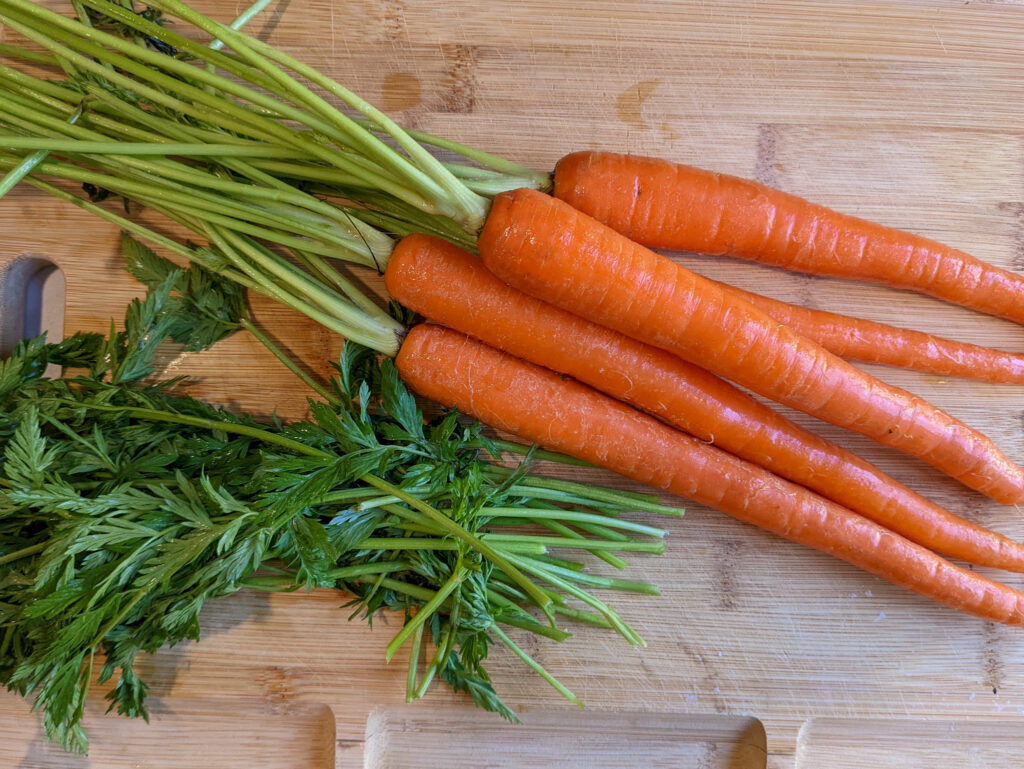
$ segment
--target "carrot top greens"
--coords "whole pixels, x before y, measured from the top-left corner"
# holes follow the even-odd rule
[[[595,555],[622,569],[621,552],[661,553],[663,530],[618,518],[630,509],[678,515],[647,496],[539,477],[529,472],[530,448],[489,440],[477,423],[465,424],[451,411],[427,422],[391,364],[366,348],[347,343],[322,400],[310,401],[311,419],[290,424],[266,424],[187,397],[174,381],[151,381],[156,351],[167,339],[200,350],[251,322],[239,287],[196,264],[184,270],[126,238],[127,268],[151,287],[145,298],[131,303],[121,332],[75,335],[57,344],[27,339],[0,366],[0,680],[42,709],[47,735],[72,750],[88,747],[80,722],[94,666],[101,666],[99,681],[115,680],[109,707],[129,716],[145,716],[146,685],[134,667],[139,654],[200,636],[200,611],[208,601],[246,588],[279,591],[336,587],[351,593],[356,615],[387,609],[405,612],[405,623],[387,648],[388,659],[409,646],[408,699],[421,696],[436,677],[509,719],[516,717],[496,694],[484,665],[491,643],[505,645],[572,702],[576,697],[523,651],[502,628],[519,628],[560,642],[571,636],[560,624],[565,618],[616,630],[634,645],[642,641],[609,607],[586,592],[597,588],[656,595],[647,583],[597,576],[571,553]],[[528,454],[517,468],[494,462],[508,448]],[[53,362],[69,369],[65,378],[47,379],[42,372]],[[425,662],[419,660],[425,635],[434,645]]]

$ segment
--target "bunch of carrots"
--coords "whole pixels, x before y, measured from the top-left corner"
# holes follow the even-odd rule
[[[834,556],[947,606],[1003,623],[1024,624],[1024,593],[960,567],[943,557],[1024,572],[1024,546],[946,511],[853,454],[793,423],[743,392],[740,387],[912,455],[1004,505],[1024,502],[1024,472],[986,436],[910,392],[886,384],[847,362],[863,360],[997,382],[1024,384],[1024,357],[768,300],[701,277],[651,249],[676,249],[754,259],[795,270],[884,283],[1024,323],[1024,279],[934,242],[837,213],[763,185],[658,160],[600,152],[569,154],[548,177],[443,139],[405,131],[312,68],[232,27],[208,19],[178,0],[152,0],[150,6],[202,29],[234,54],[217,53],[106,0],[80,0],[79,5],[196,59],[199,66],[161,61],[159,53],[64,18],[58,35],[48,36],[46,13],[27,0],[0,0],[0,22],[38,42],[54,60],[89,73],[88,97],[132,126],[118,133],[90,116],[75,91],[5,74],[18,96],[48,105],[53,120],[18,124],[0,146],[63,156],[23,171],[26,181],[57,195],[46,174],[76,181],[117,180],[115,161],[173,146],[146,174],[217,189],[239,200],[265,187],[322,215],[322,202],[297,198],[300,183],[359,204],[345,213],[361,219],[359,241],[401,235],[389,256],[377,245],[373,254],[392,298],[432,323],[385,326],[377,351],[394,356],[403,379],[420,394],[541,445],[692,500]],[[215,221],[122,181],[119,195],[138,189],[211,244],[223,270],[274,297],[286,284],[305,291],[309,281],[276,264],[274,281],[261,280],[269,253],[256,242],[281,224],[259,208],[268,229],[242,228],[228,204]],[[215,185],[171,164],[230,152],[229,143],[246,151],[220,167]],[[366,117],[357,125],[298,82],[297,76],[326,90]],[[93,204],[71,200],[161,246],[168,240]],[[147,80],[133,98],[167,108],[135,114],[110,95],[132,91],[134,78]],[[441,164],[421,152],[431,144],[472,160],[478,167]],[[317,320],[331,308],[321,287],[305,294]],[[171,108],[188,117],[187,127],[163,135]],[[391,137],[400,150],[371,145],[379,133]],[[208,259],[210,252],[178,248],[179,256]],[[282,160],[266,160],[265,150],[279,146]],[[92,86],[99,77],[117,85],[104,91]],[[234,79],[217,79],[216,68],[226,69]],[[332,163],[354,163],[342,174]],[[478,248],[479,258],[455,243]]]
[[[390,295],[440,325],[418,325],[407,336],[396,362],[405,380],[420,393],[530,440],[696,501],[843,560],[950,607],[1009,624],[1024,624],[1024,594],[952,563],[937,553],[1013,571],[1024,571],[1024,546],[945,511],[848,451],[792,423],[725,380],[918,457],[974,489],[1008,505],[1024,500],[1024,473],[985,436],[913,394],[881,382],[841,359],[812,337],[836,324],[808,312],[803,334],[757,305],[764,301],[703,278],[621,233],[661,247],[688,235],[687,248],[774,260],[796,250],[815,250],[818,240],[800,238],[786,217],[815,219],[825,239],[821,262],[833,263],[832,232],[889,254],[887,282],[938,294],[937,280],[909,283],[923,260],[897,264],[894,255],[925,248],[938,264],[926,274],[961,273],[971,266],[993,276],[1001,272],[937,244],[846,217],[761,186],[655,160],[584,152],[558,164],[554,197],[527,189],[497,195],[478,242],[481,260],[435,238],[409,235],[395,249],[385,275]],[[736,246],[751,220],[729,223],[729,216],[749,195],[777,208],[763,219],[758,248],[743,252]],[[674,224],[658,219],[694,208],[721,225],[683,234],[688,218]],[[647,187],[644,172],[651,166],[671,172],[671,183]],[[733,191],[711,205],[705,199],[708,178]],[[599,206],[623,189],[611,211],[634,211],[636,218],[615,218]],[[639,205],[637,189],[656,199],[654,214]],[[599,164],[613,166],[616,176],[587,176]],[[614,230],[580,209],[589,208],[616,225]],[[961,290],[960,302],[986,303]],[[908,337],[894,329],[881,329],[894,338]]]

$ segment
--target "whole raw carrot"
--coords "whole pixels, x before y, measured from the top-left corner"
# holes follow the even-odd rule
[[[963,343],[926,333],[839,314],[798,306],[721,283],[722,287],[742,298],[765,313],[842,358],[886,365],[942,375],[966,378],[995,383],[1024,384],[1024,354],[1012,353],[977,345]]]
[[[403,238],[393,252],[384,277],[389,295],[411,310],[519,358],[568,375],[615,398],[627,401],[696,437],[807,488],[924,546],[973,563],[1024,572],[1024,546],[961,518],[932,503],[852,453],[794,423],[724,380],[667,352],[574,315],[514,289],[489,272],[478,258],[439,238],[417,234]]]
[[[988,264],[962,251],[916,235],[847,215],[758,183],[658,159],[602,152],[581,152],[568,155],[558,163],[555,174],[555,195],[641,244],[652,247],[740,257],[803,272],[875,282],[923,293],[976,310],[1024,324],[1024,277]]]
[[[794,542],[828,553],[904,588],[961,611],[1006,624],[1024,624],[1024,594],[955,565],[932,552],[840,506],[686,434],[586,386],[492,348],[452,330],[432,325],[419,325],[410,331],[395,362],[403,379],[420,394],[545,447],[575,456],[651,486],[683,496],[775,533]]]
[[[1005,456],[990,439],[917,396],[873,378],[711,282],[623,236],[562,201],[534,191],[523,189],[497,196],[478,243],[485,265],[502,279],[525,292],[574,313],[671,352],[762,395],[922,459],[970,487],[1006,504],[1024,501],[1024,472]]]

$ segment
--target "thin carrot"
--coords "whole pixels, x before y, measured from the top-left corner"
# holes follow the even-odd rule
[[[421,325],[411,329],[395,362],[404,380],[421,395],[459,409],[491,425],[541,445],[586,460],[634,480],[694,500],[803,545],[828,553],[904,588],[955,609],[1005,624],[1024,624],[1024,594],[955,565],[932,552],[840,506],[686,434],[582,384],[516,358],[441,326]]]
[[[591,322],[522,293],[491,274],[478,258],[443,240],[425,235],[410,235],[397,244],[384,275],[389,295],[411,310],[519,358],[568,375],[615,398],[629,402],[696,437],[807,488],[926,547],[977,564],[1024,572],[1024,546],[961,518],[932,503],[852,453],[794,423],[724,380],[667,352]]]
[[[926,333],[839,314],[798,306],[721,283],[723,288],[735,294],[798,333],[814,341],[841,358],[898,367],[942,375],[966,378],[995,383],[1024,384],[1024,354],[1007,352],[978,345],[963,343]]]
[[[555,195],[645,246],[751,259],[797,271],[880,283],[926,294],[976,310],[1024,324],[1024,277],[988,264],[962,251],[913,234],[846,215],[759,183],[657,159],[601,152],[581,152],[568,155],[558,163],[555,174]]]
[[[1007,458],[990,439],[919,397],[875,379],[700,276],[634,242],[561,201],[528,189],[498,195],[477,244],[486,265],[498,276],[523,291],[569,311],[676,354],[757,393],[920,458],[972,488],[1006,504],[1024,501],[1024,471]]]

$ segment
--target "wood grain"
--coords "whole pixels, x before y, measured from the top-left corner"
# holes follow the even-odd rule
[[[1024,270],[1024,7],[1020,3],[939,0],[743,2],[529,0],[505,5],[462,0],[282,0],[250,27],[261,37],[307,59],[408,123],[546,169],[567,151],[596,147],[658,155],[760,180],[848,212],[934,237],[1010,269]],[[1013,738],[1024,726],[1024,634],[947,612],[846,566],[692,505],[684,521],[673,523],[666,556],[631,560],[664,590],[662,597],[630,600],[622,610],[649,644],[634,651],[610,635],[585,627],[564,644],[528,643],[526,649],[587,702],[591,723],[625,739],[650,724],[678,723],[682,743],[704,724],[706,741],[743,743],[713,725],[753,718],[764,730],[764,753],[749,764],[777,769],[858,766],[1022,766],[1024,751]],[[216,697],[226,711],[244,713],[241,703],[324,703],[335,713],[337,767],[362,767],[368,715],[376,708],[400,705],[405,665],[383,663],[383,649],[394,628],[384,616],[371,628],[347,621],[336,593],[305,596],[240,595],[207,608],[203,642],[161,652],[146,662],[158,704]],[[138,289],[116,266],[116,232],[77,211],[20,190],[0,203],[0,262],[33,252],[60,263],[68,280],[67,327],[102,330]],[[785,299],[1016,350],[1024,349],[1024,332],[1011,324],[882,287],[798,276],[755,265],[678,253],[672,257],[707,275]],[[264,414],[302,415],[306,395],[251,339],[238,335],[207,356],[174,356],[171,371],[197,374],[196,393]],[[1024,462],[1024,388],[979,384],[868,366],[870,372],[932,400],[993,437],[1017,462]],[[860,454],[949,509],[1023,540],[1021,511],[989,503],[913,460],[800,415],[790,415]],[[339,342],[281,308],[256,303],[264,325],[322,375]],[[565,706],[507,654],[494,652],[494,683],[513,706],[551,711]],[[466,722],[446,709],[466,702],[438,688],[407,717],[441,724],[429,732],[443,748]],[[0,755],[24,756],[37,724],[14,697],[0,698],[0,723],[22,725],[0,738]],[[513,746],[524,734],[493,720],[489,744]],[[225,20],[245,3],[196,0],[196,6]],[[583,480],[616,484],[610,475],[589,471]],[[112,738],[136,746],[135,732]],[[997,575],[1021,588],[1022,577]],[[384,733],[371,721],[371,741]],[[400,740],[392,720],[387,739]]]
[[[254,765],[271,769],[331,769],[334,765],[334,716],[324,704],[301,703],[285,709],[265,700],[235,699],[228,708],[219,700],[177,698],[154,701],[149,721],[102,717],[103,710],[97,705],[89,708],[83,721],[94,740],[88,757],[70,757],[52,744],[46,743],[38,723],[25,712],[0,721],[0,754],[5,766],[29,769],[85,769],[92,766],[107,769],[176,769],[201,766],[205,769],[251,769]]]

